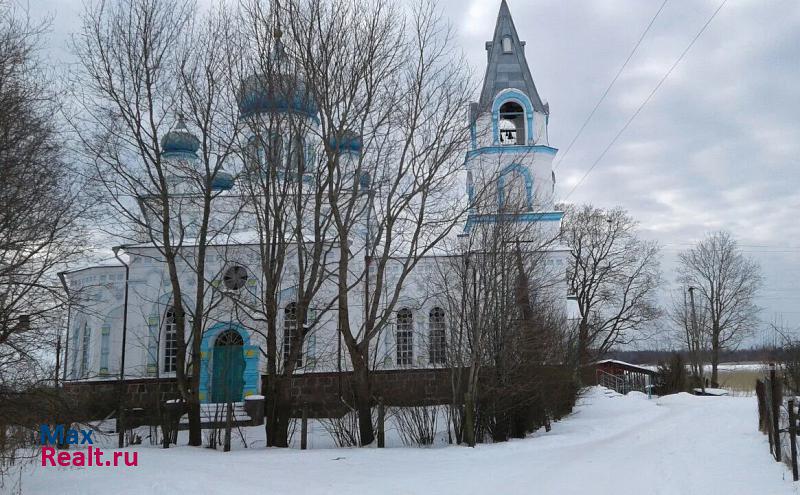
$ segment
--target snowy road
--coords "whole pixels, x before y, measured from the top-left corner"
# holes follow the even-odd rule
[[[254,492],[265,494],[475,494],[568,494],[771,495],[800,493],[800,488],[792,485],[790,471],[770,458],[765,438],[756,431],[755,398],[672,396],[650,401],[642,396],[613,397],[596,388],[587,395],[571,417],[554,425],[553,431],[532,438],[474,448],[452,447],[424,449],[401,448],[373,449],[317,449],[308,451],[249,449],[226,454],[205,449],[180,448],[165,450],[143,447],[138,449],[140,466],[133,468],[105,468],[69,469],[33,466],[22,480],[23,494],[188,494]]]

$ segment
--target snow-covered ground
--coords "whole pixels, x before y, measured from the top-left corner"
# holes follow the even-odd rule
[[[650,400],[638,393],[620,396],[600,388],[589,389],[571,416],[555,425],[550,433],[539,432],[526,439],[472,448],[463,447],[362,449],[313,449],[309,450],[249,448],[227,453],[199,448],[180,447],[167,450],[146,446],[136,447],[140,466],[116,468],[62,468],[30,466],[21,479],[24,494],[193,494],[244,492],[274,494],[480,494],[567,494],[773,495],[799,493],[786,467],[771,460],[766,439],[756,431],[756,403],[753,397],[697,397],[681,394]]]

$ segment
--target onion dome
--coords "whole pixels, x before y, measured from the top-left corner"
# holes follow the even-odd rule
[[[357,154],[361,152],[363,145],[361,137],[351,131],[344,131],[340,140],[335,137],[331,138],[329,143],[332,149],[336,150],[339,153],[355,153]]]
[[[269,77],[261,75],[249,76],[243,81],[238,98],[238,105],[241,117],[247,117],[263,113],[293,113],[317,119],[318,106],[307,90],[305,83],[301,77],[282,74],[276,74]]]
[[[197,150],[199,149],[200,143],[196,136],[189,131],[182,116],[181,116],[173,128],[163,136],[161,143],[162,149],[162,156],[166,158],[197,158]]]
[[[221,191],[226,191],[231,189],[234,184],[234,180],[233,175],[229,173],[222,168],[220,168],[217,172],[212,182],[211,187],[212,190]]]

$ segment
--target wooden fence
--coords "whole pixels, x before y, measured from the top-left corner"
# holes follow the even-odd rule
[[[795,397],[785,400],[783,396],[783,382],[777,376],[773,365],[770,371],[769,377],[757,380],[756,385],[756,393],[758,400],[758,420],[759,430],[768,436],[771,453],[777,462],[784,462],[791,467],[794,481],[798,481],[797,435],[798,425],[798,407],[800,403]]]

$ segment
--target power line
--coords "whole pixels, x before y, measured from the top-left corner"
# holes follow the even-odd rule
[[[660,7],[654,15],[641,35],[626,59],[613,78],[608,86],[584,121],[574,137],[572,139],[567,147],[554,166],[553,170],[557,169],[563,161],[594,115],[601,104],[605,99],[625,68],[632,58],[645,37],[669,0],[664,0]]]
[[[617,133],[590,167],[587,171],[563,199],[566,200],[583,182],[586,178],[601,160],[647,104],[699,38],[727,2],[727,0],[723,0],[717,8],[698,32],[666,73],[624,125]]]
[[[777,249],[796,250],[800,250],[800,246],[782,245],[755,244],[745,244],[737,243],[737,247],[744,248],[760,248]],[[672,242],[663,244],[663,246],[696,246],[698,243],[690,242]]]
[[[743,249],[739,252],[747,254],[749,253],[768,254],[798,254],[800,251],[794,250],[771,250],[749,249]],[[664,251],[679,252],[686,251],[686,248],[670,247],[662,247],[663,252]]]

